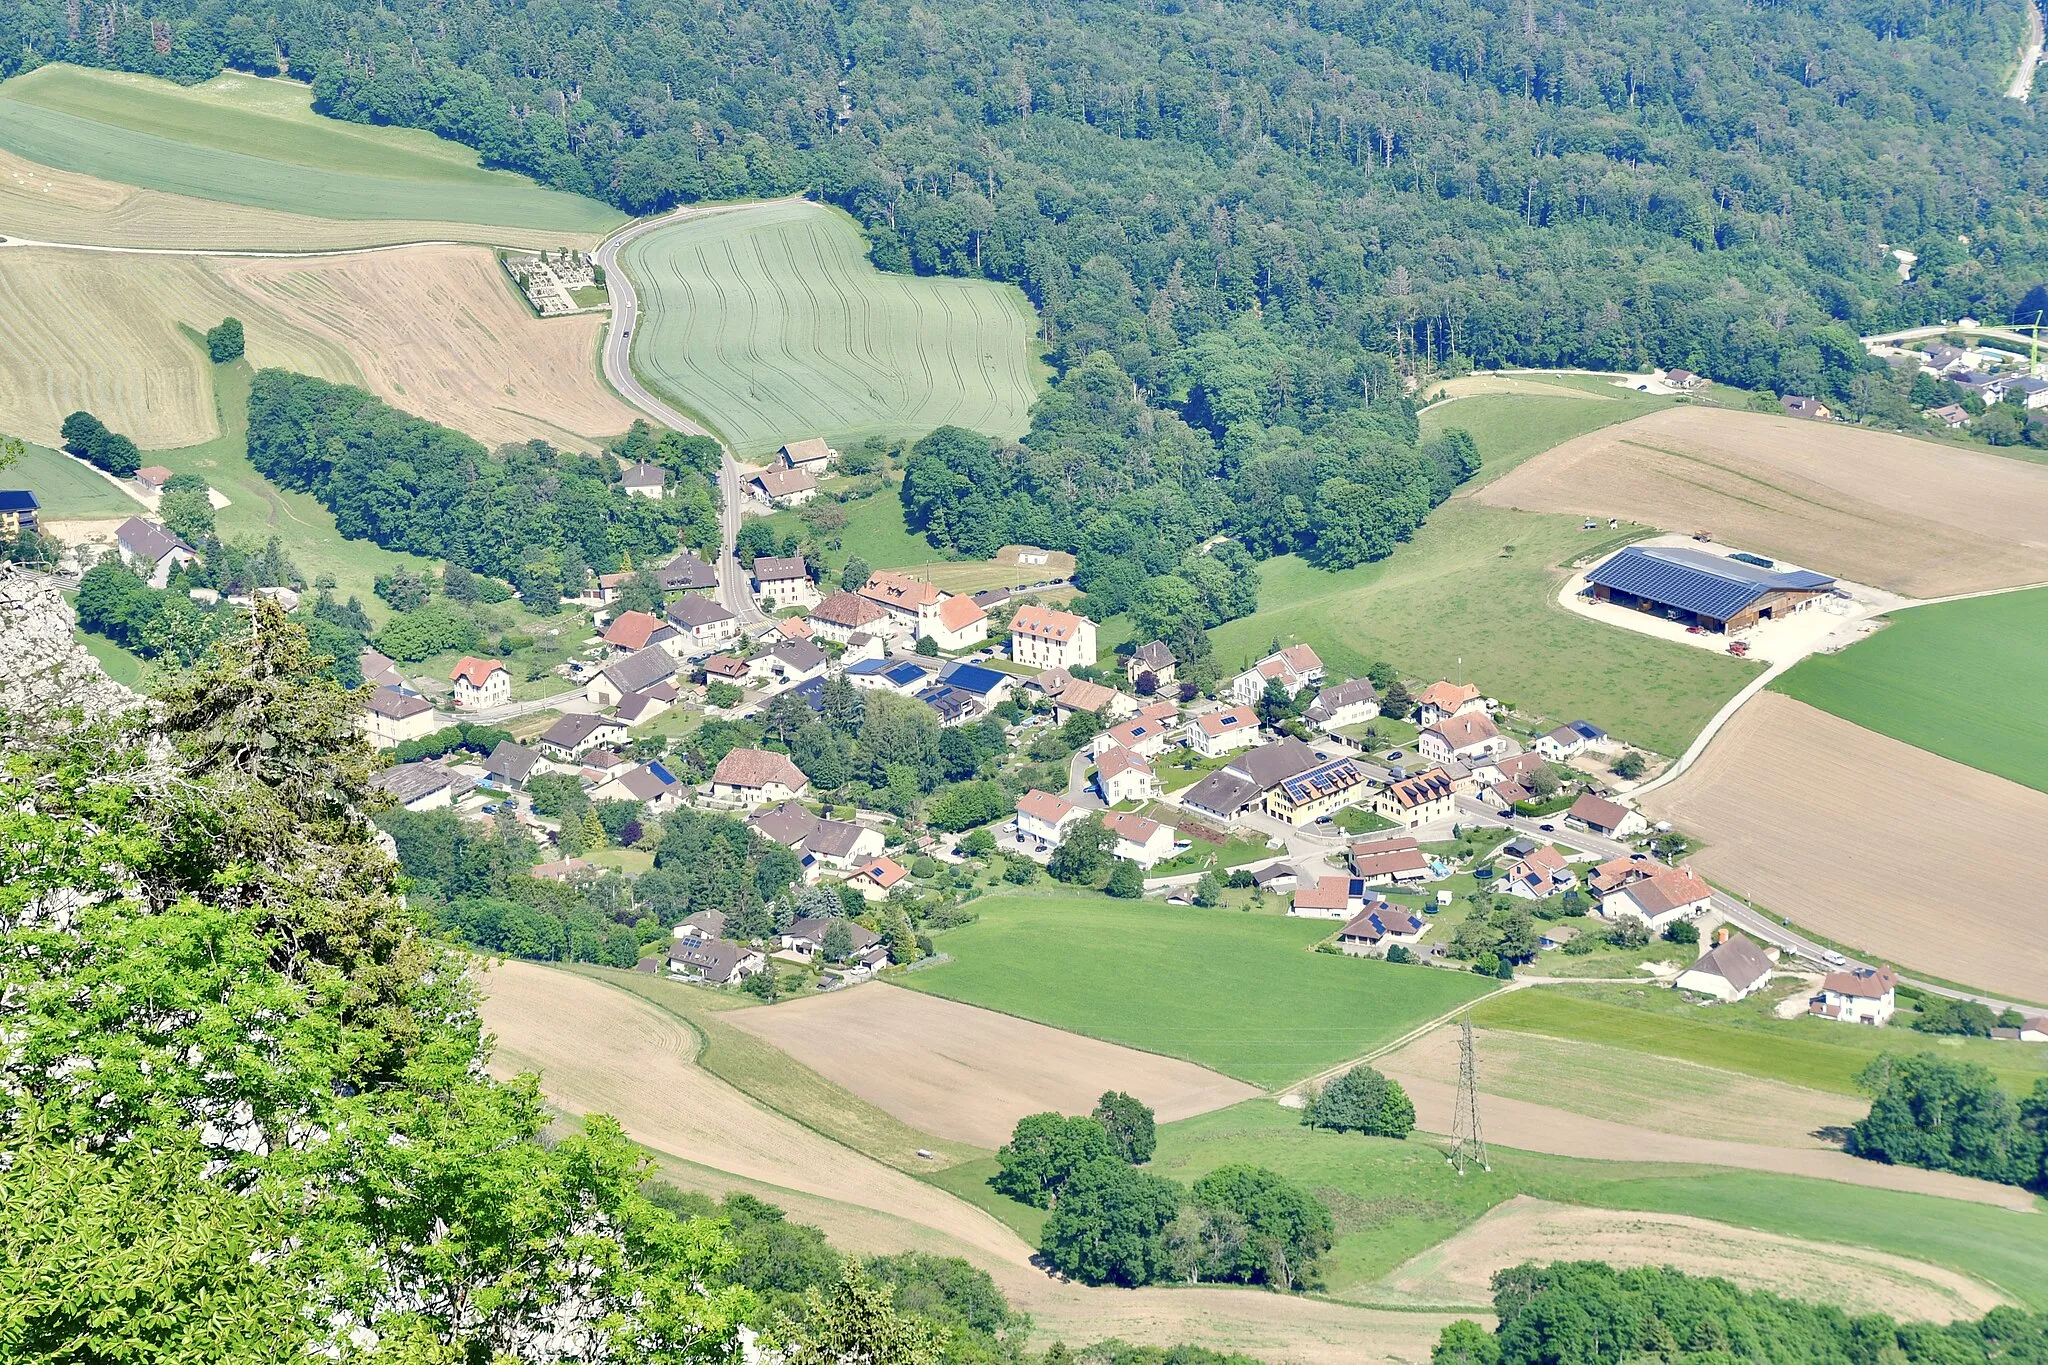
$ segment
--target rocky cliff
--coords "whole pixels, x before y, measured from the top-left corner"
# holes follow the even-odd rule
[[[0,708],[33,718],[75,707],[98,713],[123,709],[140,701],[136,695],[110,679],[75,637],[75,615],[50,576],[0,563]]]

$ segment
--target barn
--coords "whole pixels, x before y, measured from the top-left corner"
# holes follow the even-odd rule
[[[1767,560],[1743,559],[1689,547],[1628,546],[1615,554],[1588,574],[1588,593],[1599,600],[1660,614],[1689,626],[1696,625],[1710,631],[1732,633],[1745,630],[1764,620],[1782,618],[1833,591],[1836,580],[1807,570],[1779,570]]]

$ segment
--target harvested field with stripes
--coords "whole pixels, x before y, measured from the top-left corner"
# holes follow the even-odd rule
[[[640,293],[644,313],[633,346],[633,364],[644,382],[724,435],[742,456],[769,452],[790,439],[822,434],[841,447],[868,436],[917,436],[948,422],[1005,438],[1022,434],[1039,387],[1032,309],[1018,290],[985,282],[884,273],[869,264],[859,229],[843,214],[810,203],[783,201],[688,220],[646,233],[625,248],[620,259]]]

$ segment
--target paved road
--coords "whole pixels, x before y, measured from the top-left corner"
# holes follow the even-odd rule
[[[637,294],[627,272],[616,264],[620,249],[643,234],[679,220],[728,211],[733,207],[689,207],[628,225],[598,246],[593,259],[604,270],[612,307],[601,355],[604,376],[623,398],[658,423],[675,430],[718,440],[722,451],[721,490],[722,546],[716,562],[720,602],[740,619],[743,628],[768,619],[756,606],[743,570],[733,551],[743,511],[744,497],[733,452],[716,435],[648,391],[633,372],[630,361],[632,335],[639,316]]]
[[[2020,65],[2005,93],[2007,97],[2024,102],[2029,101],[2037,67],[2043,59],[2045,38],[2043,16],[2036,0],[2026,0],[2029,34],[2021,53]]]

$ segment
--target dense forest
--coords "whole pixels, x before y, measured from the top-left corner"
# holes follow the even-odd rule
[[[857,215],[882,266],[1016,280],[1034,299],[1059,362],[1104,349],[1152,396],[1198,404],[1196,342],[1254,314],[1270,328],[1281,361],[1210,409],[1218,426],[1256,415],[1269,424],[1332,373],[1361,398],[1361,349],[1397,364],[1685,365],[1720,380],[1853,402],[1857,332],[1969,313],[2002,318],[2046,275],[2040,196],[2048,146],[2035,108],[1999,97],[2024,31],[2021,0],[1692,0],[1681,11],[1592,0],[1181,0],[908,5],[875,0],[677,7],[648,0],[569,0],[551,5],[335,0],[29,0],[0,14],[0,75],[52,58],[204,80],[224,64],[311,81],[320,108],[338,117],[424,127],[479,148],[487,160],[642,213],[684,200],[808,191]],[[1910,284],[1897,277],[1888,245],[1920,254]]]

